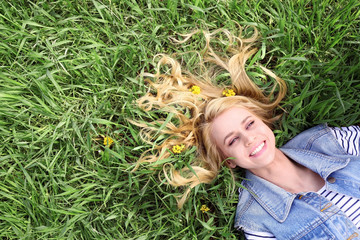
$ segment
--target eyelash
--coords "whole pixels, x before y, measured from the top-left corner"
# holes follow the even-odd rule
[[[229,144],[230,147],[239,137],[234,137],[236,138],[233,138]]]
[[[253,119],[247,126],[246,129],[247,129],[252,126],[255,122]]]
[[[246,129],[248,129],[256,122],[253,120],[249,122],[250,123],[246,125]],[[234,138],[230,141],[229,146],[230,146],[240,137],[236,137]]]

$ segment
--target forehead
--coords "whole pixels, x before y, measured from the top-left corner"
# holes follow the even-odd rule
[[[220,114],[213,120],[211,130],[211,134],[214,139],[224,136],[235,129],[233,128],[237,126],[249,117],[253,117],[254,115],[249,111],[243,108],[234,107],[229,109],[225,111]]]
[[[216,117],[215,118],[213,122],[215,126],[222,122],[227,121],[233,122],[234,119],[239,120],[244,119],[249,116],[253,116],[253,114],[251,112],[244,108],[234,107],[231,108],[224,111]]]

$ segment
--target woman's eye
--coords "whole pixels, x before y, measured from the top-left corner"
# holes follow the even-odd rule
[[[237,137],[234,138],[230,141],[229,146],[230,146],[239,138]]]
[[[247,129],[253,125],[255,121],[251,121],[247,126],[246,129]]]

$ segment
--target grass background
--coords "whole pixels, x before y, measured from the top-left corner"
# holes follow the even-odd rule
[[[177,53],[201,49],[204,40],[199,36],[185,44],[175,46],[169,39],[179,33],[187,33],[195,28],[212,30],[223,27],[236,32],[236,21],[243,26],[256,26],[262,34],[259,54],[253,59],[273,70],[288,83],[289,93],[282,107],[287,111],[275,132],[280,144],[306,128],[323,122],[343,126],[359,123],[360,107],[360,3],[356,0],[269,0],[265,1],[207,0],[141,0],[106,0],[10,1],[0,0],[0,142],[0,238],[5,239],[239,239],[242,235],[233,228],[239,182],[233,183],[226,168],[211,185],[196,187],[182,210],[177,210],[175,196],[182,191],[168,186],[158,178],[157,173],[144,166],[134,173],[130,172],[139,155],[149,147],[138,138],[139,129],[128,123],[126,119],[147,119],[157,117],[152,113],[143,113],[132,102],[146,91],[140,73],[154,71],[153,56],[158,53]],[[194,158],[193,149],[182,156],[176,156],[172,161],[188,163]],[[115,142],[111,148],[103,147],[102,136],[110,136]],[[196,64],[196,58],[189,56],[182,57],[189,69]],[[203,214],[199,208],[205,204],[211,209]]]

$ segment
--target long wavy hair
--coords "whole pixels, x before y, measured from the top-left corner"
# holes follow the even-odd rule
[[[141,155],[134,170],[138,168],[139,164],[145,162],[155,163],[167,158],[171,157],[173,146],[180,145],[186,150],[196,145],[197,151],[197,159],[191,164],[192,169],[184,168],[179,171],[170,164],[163,164],[163,171],[168,183],[174,186],[187,186],[186,190],[178,200],[178,207],[181,208],[192,188],[202,183],[209,183],[215,179],[226,158],[219,150],[210,137],[211,125],[214,119],[225,110],[232,107],[242,107],[252,112],[270,126],[276,118],[274,111],[286,93],[286,83],[267,68],[258,65],[264,73],[273,79],[273,87],[267,94],[250,79],[245,70],[246,62],[257,50],[256,45],[259,39],[258,30],[254,28],[252,36],[246,38],[242,37],[242,28],[238,37],[225,29],[221,29],[211,32],[207,32],[198,30],[183,36],[184,40],[180,41],[174,40],[179,43],[183,43],[189,40],[193,35],[202,33],[206,41],[204,57],[199,57],[199,65],[202,71],[196,75],[188,72],[184,73],[181,65],[175,58],[165,55],[157,55],[161,57],[157,64],[157,68],[154,74],[144,74],[148,77],[145,81],[149,84],[148,92],[136,102],[145,111],[159,110],[173,114],[174,121],[169,121],[165,119],[159,119],[150,123],[131,121],[142,128],[140,134],[143,140],[151,144],[157,136],[167,136],[161,143],[146,151]],[[219,42],[218,33],[227,38],[227,56],[219,55],[212,46],[213,41]],[[217,84],[214,79],[225,73],[230,76],[231,83],[227,85],[223,83]],[[232,89],[236,96],[224,96],[224,91]],[[195,93],[190,89],[196,85],[200,91]],[[169,66],[167,71],[162,70],[164,65]]]

